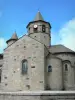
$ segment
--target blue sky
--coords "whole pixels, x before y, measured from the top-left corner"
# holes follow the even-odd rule
[[[19,37],[25,34],[26,32],[27,34],[26,24],[27,26],[28,22],[32,21],[34,18],[39,9],[41,13],[45,20],[50,22],[52,27],[52,32],[51,30],[52,38],[52,44],[59,44],[59,43],[64,45],[70,48],[71,49],[75,50],[75,47],[73,43],[75,42],[75,38],[74,40],[75,34],[75,0],[0,0],[0,52],[3,52],[3,50],[6,46],[5,41],[9,39],[12,35],[15,30],[16,30],[17,34]]]

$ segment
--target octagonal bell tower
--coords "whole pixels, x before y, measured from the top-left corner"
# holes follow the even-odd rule
[[[51,32],[50,34],[51,27],[50,23],[45,21],[44,20],[40,12],[38,10],[38,14],[37,12],[35,19],[33,21],[29,22],[29,24],[27,26],[28,31],[28,35],[38,41],[46,45],[46,46],[50,46],[51,44]]]

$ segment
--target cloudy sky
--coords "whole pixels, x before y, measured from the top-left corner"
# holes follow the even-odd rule
[[[18,37],[20,37],[26,33],[27,33],[26,24],[27,26],[28,22],[32,21],[34,18],[38,10],[39,9],[41,13],[45,20],[50,22],[52,27],[51,33],[52,39],[52,45],[57,44],[62,44],[69,48],[73,50],[75,50],[75,0],[0,0],[0,53],[2,53],[4,48],[6,47],[6,40],[7,40],[11,37],[15,30],[16,30]]]

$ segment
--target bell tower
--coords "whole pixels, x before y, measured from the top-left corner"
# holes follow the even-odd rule
[[[46,46],[50,46],[51,44],[51,32],[50,34],[51,27],[50,23],[45,21],[44,20],[40,12],[38,10],[38,12],[35,17],[33,21],[29,22],[27,26],[28,34],[29,36],[42,43],[46,45]]]

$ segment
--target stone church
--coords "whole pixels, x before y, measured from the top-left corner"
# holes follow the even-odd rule
[[[55,90],[59,91],[66,90],[75,90],[75,52],[64,46],[59,44],[60,45],[51,45],[51,27],[50,23],[44,20],[40,12],[39,11],[36,15],[34,20],[28,23],[27,27],[28,35],[25,35],[25,34],[21,37],[19,39],[15,31],[15,33],[14,33],[10,39],[6,41],[7,45],[7,48],[5,48],[3,54],[0,54],[0,90],[3,91],[42,91],[46,91],[44,90],[50,91]]]

